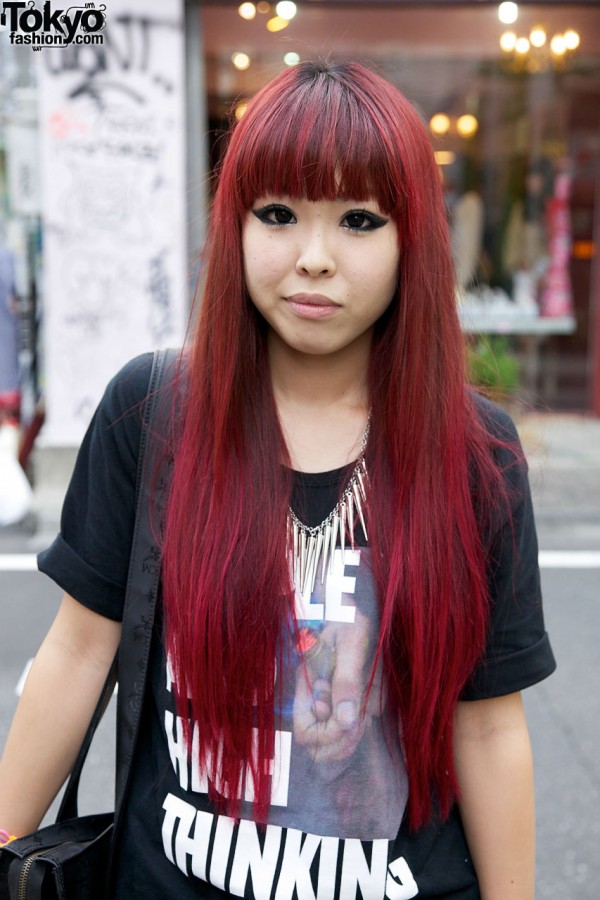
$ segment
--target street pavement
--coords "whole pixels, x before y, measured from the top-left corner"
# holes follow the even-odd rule
[[[575,415],[533,414],[515,416],[528,460],[539,539],[546,622],[559,668],[552,677],[524,693],[535,759],[538,836],[538,868],[536,900],[599,900],[600,888],[600,658],[597,647],[600,636],[600,421]],[[20,565],[19,560],[31,563],[31,555],[49,543],[57,529],[61,499],[73,460],[71,453],[45,450],[37,461],[38,483],[33,517],[21,526],[0,530],[0,745],[2,744],[17,700],[15,690],[28,660],[32,657],[57,608],[61,591],[44,577]],[[110,808],[112,804],[114,703],[102,723],[84,774],[80,806],[85,813]],[[14,565],[8,554],[18,554]],[[55,804],[47,818],[51,820]]]
[[[555,675],[524,693],[535,759],[538,836],[538,871],[536,897],[560,900],[598,900],[600,894],[600,655],[598,651],[600,627],[600,420],[570,415],[537,415],[516,418],[528,461],[540,548],[546,623],[558,664]],[[595,567],[563,568],[553,555],[557,551],[591,551]]]

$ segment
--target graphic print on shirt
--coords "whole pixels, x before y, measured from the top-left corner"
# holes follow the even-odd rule
[[[372,900],[405,900],[419,892],[406,860],[388,858],[407,804],[407,776],[395,726],[388,720],[379,670],[365,706],[364,702],[378,639],[379,619],[367,548],[337,550],[322,584],[318,576],[313,592],[296,590],[297,641],[284,655],[281,696],[272,772],[272,794],[267,827],[258,828],[251,818],[252,782],[246,779],[240,822],[214,812],[207,799],[208,781],[197,765],[198,728],[193,726],[191,754],[185,745],[183,723],[175,713],[172,667],[166,662],[167,707],[164,711],[164,729],[171,763],[181,791],[169,791],[162,799],[162,842],[166,857],[182,871],[237,896],[317,900]]]

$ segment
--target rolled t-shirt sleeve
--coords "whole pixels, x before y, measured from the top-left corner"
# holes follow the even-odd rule
[[[137,465],[142,419],[143,402],[147,394],[153,354],[145,354],[128,363],[110,382],[89,426],[79,451],[62,510],[60,533],[48,549],[38,555],[38,567],[64,590],[90,609],[114,620],[121,620],[125,594],[135,514],[135,496]]]
[[[490,595],[490,620],[486,650],[483,658],[476,667],[461,696],[465,700],[479,700],[509,694],[526,688],[542,680],[553,672],[556,665],[544,622],[538,558],[538,545],[526,461],[521,457],[507,462],[506,481],[511,500],[511,516],[506,515],[488,543],[488,579]],[[510,422],[510,435],[503,431],[502,438],[509,439],[521,450],[514,425]]]

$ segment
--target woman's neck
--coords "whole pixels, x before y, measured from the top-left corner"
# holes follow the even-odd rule
[[[343,466],[358,456],[368,414],[368,354],[364,347],[348,347],[334,355],[306,355],[293,350],[275,339],[269,342],[269,355],[275,402],[293,468],[308,472],[326,471]]]
[[[268,344],[271,375],[277,407],[281,404],[314,408],[316,412],[337,405],[368,408],[368,380],[369,346],[364,342],[355,342],[334,354],[307,354],[294,350],[279,340],[277,336],[270,336]]]

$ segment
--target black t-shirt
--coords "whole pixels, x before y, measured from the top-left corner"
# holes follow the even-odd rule
[[[377,675],[359,732],[350,742],[343,725],[356,716],[356,701],[335,693],[333,672],[340,659],[362,673],[370,674],[379,628],[378,609],[371,572],[369,547],[359,539],[354,547],[335,551],[331,568],[303,593],[296,591],[296,616],[303,643],[285,648],[273,769],[272,799],[267,826],[258,827],[251,817],[252,784],[246,781],[239,822],[220,814],[208,803],[206,779],[185,744],[182,725],[175,710],[172,670],[163,650],[161,613],[158,609],[139,743],[117,856],[116,897],[179,898],[236,896],[272,900],[400,900],[417,896],[474,900],[480,893],[456,806],[444,823],[436,819],[417,833],[409,833],[405,820],[408,780],[401,748],[393,737],[399,726],[388,713]],[[147,392],[152,357],[149,353],[128,363],[109,385],[84,439],[64,505],[59,537],[39,558],[39,567],[82,604],[111,619],[121,619],[135,512],[135,480],[141,424],[141,405]],[[465,700],[483,699],[519,691],[549,675],[555,666],[543,621],[537,561],[537,545],[525,464],[507,469],[514,499],[512,520],[501,524],[489,538],[491,625],[486,653],[462,695]],[[294,473],[293,504],[308,525],[317,525],[336,504],[346,469],[314,474]],[[332,719],[331,744],[325,754],[316,753],[309,737],[317,700]],[[514,427],[505,413],[485,401],[478,401],[489,426],[505,439],[516,440]]]

